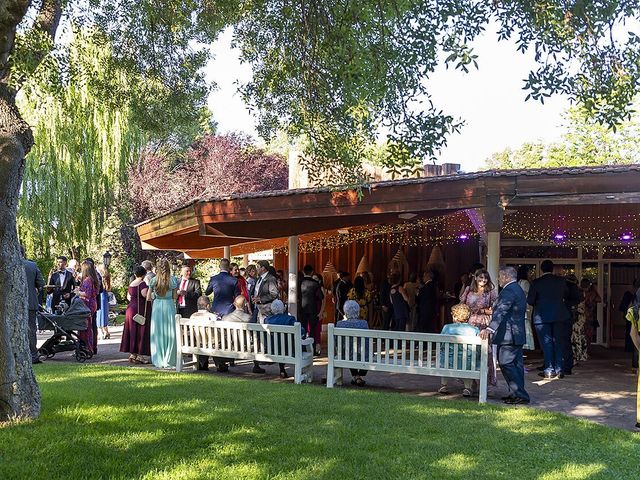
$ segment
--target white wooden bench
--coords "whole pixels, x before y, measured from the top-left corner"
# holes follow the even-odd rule
[[[300,323],[296,322],[294,326],[267,325],[252,323],[227,322],[204,318],[187,319],[177,314],[175,318],[176,324],[177,354],[176,370],[180,372],[184,367],[197,366],[197,355],[202,355],[233,359],[290,364],[294,366],[294,382],[298,384],[304,381],[311,383],[313,376],[313,338],[302,339]],[[192,361],[183,362],[182,354],[192,354]]]
[[[457,378],[476,379],[479,384],[479,403],[486,403],[487,393],[488,343],[476,336],[460,336],[360,329],[336,328],[333,323],[328,325],[328,358],[327,387],[331,388],[336,384],[342,384],[343,368]],[[480,359],[475,353],[480,345]]]

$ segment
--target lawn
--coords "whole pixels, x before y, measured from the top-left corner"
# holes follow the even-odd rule
[[[331,389],[213,375],[178,374],[135,368],[120,368],[95,365],[47,364],[35,366],[43,396],[43,415],[35,422],[0,426],[0,479],[44,478],[177,479],[390,479],[504,478],[509,479],[640,479],[640,435],[530,408],[506,408],[355,389]]]

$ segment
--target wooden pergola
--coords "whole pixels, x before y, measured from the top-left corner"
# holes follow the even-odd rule
[[[588,215],[597,210],[601,215],[622,210],[627,213],[640,214],[640,165],[630,165],[520,170],[498,170],[372,183],[361,191],[325,187],[231,195],[198,200],[136,226],[143,248],[180,251],[190,258],[217,258],[244,254],[276,247],[288,246],[290,285],[296,285],[297,257],[298,242],[347,228],[369,225],[397,224],[408,220],[427,219],[461,211],[470,212],[477,233],[486,245],[488,269],[495,278],[500,260],[501,234],[506,213],[547,212],[560,212],[564,209]],[[295,312],[295,287],[290,292],[290,304]]]

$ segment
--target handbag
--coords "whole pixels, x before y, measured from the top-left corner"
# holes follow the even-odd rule
[[[145,304],[144,315],[139,315],[141,314],[137,313],[133,316],[133,320],[140,325],[145,325],[146,319],[147,302],[145,298]],[[140,310],[140,288],[138,285],[138,313]]]

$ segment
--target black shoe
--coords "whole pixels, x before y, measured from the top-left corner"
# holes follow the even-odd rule
[[[564,372],[560,372],[558,373],[557,374],[557,378],[561,379],[565,377],[565,373]]]
[[[286,371],[286,370],[281,370],[279,374],[280,378],[285,379],[290,377]]]
[[[510,400],[514,398],[516,398],[512,395],[510,393],[509,395],[501,397],[501,399],[503,402],[507,402],[505,401]]]
[[[258,374],[262,374],[266,373],[266,370],[262,368],[257,365],[255,365],[252,370],[252,372]]]
[[[220,372],[228,372],[229,368],[229,366],[225,364],[221,364],[220,366],[217,366],[217,371]]]
[[[207,367],[199,367],[198,366],[197,371],[209,371],[209,368]]]
[[[514,398],[510,400],[506,400],[505,403],[511,405],[517,405],[521,404],[526,405],[530,404],[530,400],[519,397],[514,397]]]
[[[32,364],[39,364],[44,363],[38,358],[36,358],[32,360]]]
[[[556,374],[554,373],[549,373],[542,372],[538,373],[538,377],[539,376],[546,379],[552,379],[556,377]]]

